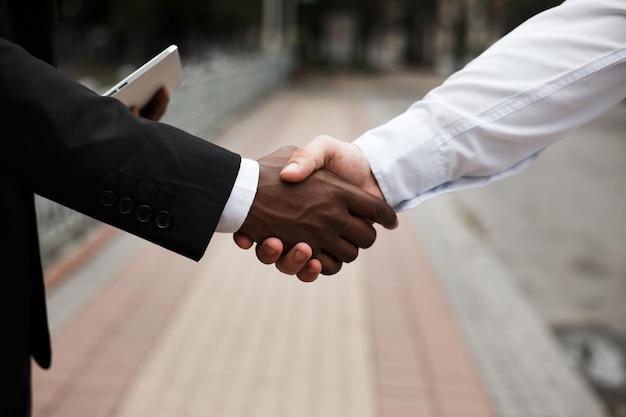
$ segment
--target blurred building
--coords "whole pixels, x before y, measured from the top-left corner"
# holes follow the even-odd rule
[[[309,63],[326,65],[330,67],[358,67],[385,70],[400,68],[407,65],[435,68],[448,72],[458,67],[484,49],[502,34],[502,13],[504,0],[424,0],[420,1],[398,0],[374,1],[368,0],[329,2],[322,0],[300,0],[298,10],[299,40],[303,59]]]
[[[505,4],[505,0],[439,0],[437,9],[434,44],[433,48],[435,56],[433,62],[438,70],[443,73],[449,73],[461,67],[484,50],[492,43],[502,36],[504,31],[503,17],[503,11]]]
[[[109,62],[113,59],[131,60],[150,55],[167,43],[178,43],[182,50],[195,52],[217,47],[245,50],[255,49],[276,50],[290,47],[296,51],[302,65],[314,68],[342,68],[368,70],[391,70],[407,66],[433,68],[445,73],[455,70],[487,47],[504,33],[534,14],[556,4],[560,0],[179,0],[174,3],[167,0],[115,0],[93,3],[86,0],[59,0],[65,48],[62,52],[84,62],[85,56],[94,61]]]
[[[505,33],[533,15],[547,8],[558,4],[558,0],[336,0],[264,0],[268,2],[283,2],[296,11],[288,23],[297,26],[297,43],[303,60],[310,64],[335,68],[339,67],[368,68],[376,70],[387,70],[410,66],[434,68],[444,73],[449,73],[459,68],[484,50]],[[297,1],[297,8],[292,6]]]

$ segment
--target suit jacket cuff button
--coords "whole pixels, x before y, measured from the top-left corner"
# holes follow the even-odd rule
[[[123,214],[129,214],[132,212],[134,204],[132,199],[128,198],[121,198],[118,204],[118,211]]]
[[[142,223],[144,223],[148,222],[152,219],[152,215],[153,213],[151,207],[147,205],[142,205],[137,208],[136,216],[138,221]]]
[[[160,229],[166,229],[170,227],[172,222],[172,217],[170,213],[166,211],[161,211],[156,214],[155,218],[155,222],[156,226]]]
[[[100,203],[101,205],[106,207],[110,207],[114,205],[116,196],[114,192],[109,190],[108,190],[101,192],[100,199]]]

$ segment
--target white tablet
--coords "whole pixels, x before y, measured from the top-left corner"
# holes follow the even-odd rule
[[[159,89],[165,87],[171,92],[182,81],[182,68],[177,46],[173,45],[167,48],[121,81],[103,95],[105,96],[114,97],[123,102],[126,106],[130,107],[134,106],[141,110],[148,103]]]

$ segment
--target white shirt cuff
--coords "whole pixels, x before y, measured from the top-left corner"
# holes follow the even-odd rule
[[[217,226],[216,232],[227,233],[234,233],[240,229],[248,214],[256,194],[259,176],[259,164],[254,160],[246,159],[242,158],[240,168],[234,185],[229,198],[225,206]]]

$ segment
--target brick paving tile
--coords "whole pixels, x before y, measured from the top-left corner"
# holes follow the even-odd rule
[[[398,231],[380,233],[376,244],[364,258],[369,286],[369,298],[377,384],[381,417],[395,417],[402,415],[442,417],[468,415],[491,417],[495,416],[484,387],[450,312],[436,278],[423,255],[419,243],[411,230],[411,222],[402,222]]]
[[[55,363],[51,372],[35,371],[35,416],[66,417],[80,416],[135,417],[149,416],[302,417],[452,417],[457,416],[490,417],[494,415],[437,282],[422,253],[408,220],[397,231],[379,233],[378,243],[335,277],[325,277],[306,285],[257,262],[253,253],[243,253],[234,246],[230,236],[216,235],[200,265],[151,245],[141,246],[135,259],[54,337]],[[307,141],[320,131],[319,120],[324,120],[324,132],[341,138],[352,138],[364,129],[365,114],[359,96],[327,98],[313,91],[291,91],[275,96],[226,131],[219,139],[249,157],[258,157],[284,144]]]
[[[358,275],[360,268],[350,268],[338,280],[323,278],[314,284],[302,284],[292,277],[284,277],[274,270],[258,263],[251,252],[240,257],[235,270],[229,265],[208,259],[200,264],[201,270],[184,303],[172,318],[159,343],[148,357],[135,382],[119,406],[115,417],[153,416],[159,413],[195,416],[325,416],[374,416],[371,367],[363,301],[363,284]],[[239,253],[228,236],[215,236],[209,258],[227,259]]]
[[[148,357],[138,377],[118,408],[116,417],[168,415],[213,416],[303,416],[345,416],[374,417],[377,411],[368,338],[367,314],[364,303],[364,281],[359,279],[363,272],[357,263],[350,265],[338,277],[322,278],[314,284],[302,284],[293,278],[282,276],[271,267],[260,265],[251,253],[242,255],[228,236],[215,236],[205,259],[201,262],[202,278],[197,280],[184,303],[163,333],[161,340]],[[328,133],[344,137],[354,135],[352,103],[326,99],[317,95],[288,92],[275,97],[225,133],[220,141],[231,143],[241,142],[239,152],[249,157],[260,156],[284,144],[307,140],[319,132],[316,120],[323,119]],[[237,259],[237,269],[233,268],[222,259]],[[254,138],[244,144],[240,138],[245,136]]]
[[[33,411],[35,416],[55,416],[66,417],[90,415],[109,415],[131,380],[150,344],[158,336],[160,328],[167,320],[167,313],[172,310],[179,295],[185,288],[193,263],[153,245],[147,244],[128,267],[71,321],[53,337],[53,367],[48,371],[42,371],[36,368],[33,373],[33,386],[34,390]],[[175,276],[157,273],[170,268],[177,270]],[[153,290],[162,284],[168,288],[169,292]],[[85,415],[91,404],[93,410]]]
[[[380,399],[380,411],[381,415],[387,415],[397,417],[427,417],[435,415],[431,405],[426,402],[422,403],[413,401],[401,401],[385,398]]]

